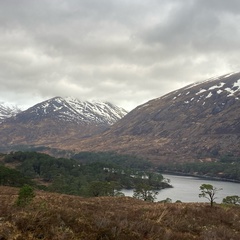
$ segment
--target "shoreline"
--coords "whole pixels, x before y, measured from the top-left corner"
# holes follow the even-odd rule
[[[217,181],[231,182],[236,183],[240,183],[240,181],[239,180],[229,179],[219,177],[215,177],[203,175],[191,174],[179,172],[169,171],[162,171],[164,172],[159,173],[163,175],[166,174],[180,176],[187,176],[194,177],[202,179]]]

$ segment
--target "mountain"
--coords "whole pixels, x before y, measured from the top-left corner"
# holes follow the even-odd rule
[[[107,102],[93,102],[87,101],[83,102],[77,99],[68,97],[68,98],[56,97],[40,103],[28,109],[17,114],[13,117],[6,119],[0,125],[0,133],[1,137],[0,142],[0,146],[3,147],[18,145],[28,145],[54,147],[61,148],[66,147],[66,141],[70,142],[79,140],[79,139],[88,137],[106,130],[111,125],[124,116],[127,112],[123,109]]]
[[[19,108],[16,106],[2,102],[0,102],[0,123],[4,120],[11,117],[16,115],[17,113],[21,112],[20,108]]]
[[[21,122],[24,123],[37,121],[41,121],[47,118],[53,119],[57,121],[69,122],[74,123],[82,124],[84,123],[89,124],[93,124],[111,125],[128,113],[122,108],[120,108],[108,102],[99,102],[81,101],[75,98],[68,97],[64,99],[65,98],[60,97],[56,97],[35,105],[19,114],[15,117],[13,121]]]
[[[193,84],[172,92],[166,95],[148,102],[136,108],[115,124],[107,131],[96,137],[82,141],[74,145],[74,148],[83,151],[116,151],[122,153],[128,153],[147,157],[157,163],[179,161],[210,161],[226,154],[240,156],[240,73],[232,73],[222,76],[209,79],[205,81]]]

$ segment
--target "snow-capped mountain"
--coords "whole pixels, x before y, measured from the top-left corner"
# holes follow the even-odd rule
[[[156,162],[177,161],[191,161],[196,160],[203,161],[229,154],[240,157],[240,72],[205,80],[205,81],[192,84],[180,89],[148,102],[136,108],[115,124],[100,137],[78,143],[79,146],[86,151],[90,151],[94,149],[98,151],[116,151],[148,157]],[[99,142],[104,143],[99,146]]]
[[[21,113],[16,116],[16,120],[24,122],[31,121],[39,121],[43,119],[50,118],[62,121],[76,123],[102,124],[111,125],[120,119],[128,113],[124,109],[107,102],[99,102],[81,101],[75,98],[67,97],[68,98],[56,97],[35,105],[32,107]]]
[[[8,146],[25,145],[44,146],[58,148],[63,148],[63,146],[71,145],[73,141],[77,141],[82,138],[87,138],[104,131],[121,118],[126,115],[127,112],[123,109],[107,102],[93,102],[87,101],[83,102],[77,99],[68,97],[68,98],[56,97],[37,104],[24,111],[17,114],[13,117],[7,118],[0,124],[0,148],[8,148]]]
[[[21,112],[20,108],[17,107],[17,106],[10,104],[8,104],[4,102],[0,102],[0,122],[1,122],[6,119],[16,115],[17,114]]]

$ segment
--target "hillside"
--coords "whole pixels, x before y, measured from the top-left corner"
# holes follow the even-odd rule
[[[86,101],[84,102],[74,98],[66,98],[56,97],[37,104],[30,108],[17,114],[13,117],[5,119],[0,125],[0,133],[1,137],[0,142],[0,148],[8,150],[12,148],[15,149],[19,146],[42,146],[56,148],[64,148],[70,144],[65,142],[76,142],[82,138],[87,138],[91,136],[104,131],[117,121],[123,117],[127,112],[123,109],[107,102],[94,102]]]
[[[99,151],[104,151],[108,150],[143,156],[148,158],[156,163],[171,162],[194,161],[213,161],[226,154],[230,154],[234,156],[240,156],[240,73],[232,73],[187,86],[156,99],[154,99],[136,108],[115,124],[107,131],[97,137],[74,144],[74,148],[78,150]]]
[[[84,198],[73,196],[38,191],[32,203],[24,208],[14,205],[17,198],[18,189],[0,186],[0,239],[22,239],[26,240],[45,239],[67,240],[71,239],[94,240],[98,239],[107,240],[123,240],[127,239],[136,240],[144,239],[155,240],[205,240],[209,239],[228,240],[239,240],[240,236],[240,214],[239,207],[233,206],[216,205],[212,208],[207,204],[192,203],[187,204],[181,203],[172,203],[167,204],[159,203],[150,203],[127,197],[114,197]]]

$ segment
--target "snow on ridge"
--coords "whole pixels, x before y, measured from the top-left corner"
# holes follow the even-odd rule
[[[9,103],[3,102],[1,100],[0,105],[1,108],[10,109],[14,111],[18,111],[17,112],[21,111],[21,110],[17,105]]]
[[[215,92],[218,94],[220,94],[225,91],[229,92],[228,96],[233,96],[236,92],[240,90],[240,79],[236,81],[235,81],[232,87],[233,88],[228,87],[224,89],[224,87],[226,84],[226,82],[222,82],[215,84],[217,85],[212,85],[211,87],[207,88],[202,88],[194,95],[199,95],[203,93],[205,93],[205,94],[200,96],[200,98],[204,97],[205,95],[205,99],[208,98],[210,98],[213,94],[212,90],[219,89]],[[229,73],[231,74],[227,74],[221,77],[209,79],[205,81],[199,83],[194,84],[187,88],[193,87],[205,82],[206,83],[216,80],[219,80],[227,78],[237,73]],[[233,89],[234,88],[236,89]]]
[[[235,92],[239,91],[237,90],[239,89],[235,90],[234,90],[230,88],[225,88],[225,92],[226,90],[229,94],[226,96],[234,96]]]
[[[8,118],[15,116],[17,113],[21,112],[21,109],[17,106],[13,104],[2,102],[0,102],[0,121],[5,119]]]
[[[237,72],[230,72],[232,73],[225,74],[225,75],[213,77],[205,80],[194,83],[191,84],[185,87],[184,89],[189,89],[202,84],[204,83],[208,83],[222,79],[223,79],[227,78],[233,75],[239,73]]]
[[[230,93],[226,96],[234,96],[234,94],[240,90],[240,79],[235,82],[234,83],[232,88],[228,88],[230,87],[223,89],[226,91]],[[236,89],[233,89],[234,88]]]
[[[165,98],[171,97],[171,101],[174,103],[179,100],[183,98],[184,103],[190,103],[203,101],[210,98],[214,95],[217,94],[221,94],[227,91],[227,96],[231,96],[235,95],[235,99],[240,99],[236,94],[237,91],[240,91],[240,72],[234,72],[220,76],[210,78],[206,80],[197,82],[189,85],[180,89],[173,91],[160,97],[155,99],[156,100],[162,100]],[[148,106],[144,104],[139,107],[139,109]],[[188,98],[184,96],[189,96],[187,95],[191,96]],[[236,79],[239,78],[236,82],[235,78]],[[226,87],[229,86],[228,88]]]
[[[222,94],[223,92],[227,93],[227,97],[231,96],[235,96],[235,100],[240,98],[235,93],[240,91],[240,79],[236,80],[233,78],[225,80],[225,78],[227,78],[237,73],[232,73],[230,74],[224,75],[220,77],[213,78],[200,82],[193,84],[181,89],[180,88],[181,92],[177,91],[173,92],[173,96],[172,101],[176,102],[176,99],[182,95],[188,96],[190,94],[190,98],[188,99],[184,98],[184,104],[189,103],[195,101],[197,102],[202,101],[200,102],[205,101],[213,96],[213,95],[218,94]],[[195,89],[195,94],[195,98],[191,95],[189,91],[189,89],[199,85],[199,89]],[[217,83],[213,81],[218,80]],[[207,83],[202,85],[201,86],[202,83]],[[203,106],[206,103],[204,102]]]
[[[35,114],[39,117],[49,116],[54,116],[66,121],[74,122],[78,122],[78,123],[82,122],[89,123],[93,122],[103,124],[112,124],[127,114],[126,110],[108,102],[92,101],[80,101],[79,99],[71,97],[61,98],[63,97],[57,97],[47,100],[32,107],[30,111]]]
[[[222,82],[221,81],[220,85],[215,85],[209,88],[208,90],[211,90],[221,88],[226,84]]]
[[[228,96],[233,96],[235,92],[235,91],[230,88],[225,88],[226,91],[229,92]]]
[[[197,83],[193,83],[185,87],[184,89],[190,89],[196,86],[201,85],[201,84],[210,82],[214,81],[219,80],[220,77],[212,77],[214,78],[210,78],[206,80],[195,82]]]
[[[234,83],[233,87],[239,87],[240,89],[240,79],[238,80],[236,80],[238,81]]]
[[[112,124],[117,120],[121,118],[127,114],[127,111],[123,109],[108,102],[102,102],[94,100],[92,101],[81,101],[75,98],[70,97],[64,98],[67,102],[75,112],[81,115],[86,115],[91,119],[95,119],[98,121],[102,122],[106,122],[106,121],[111,124]]]
[[[231,76],[237,73],[238,72],[234,72],[227,74],[222,77],[225,78],[226,78]]]

